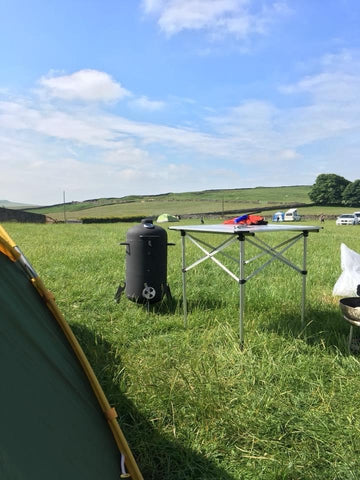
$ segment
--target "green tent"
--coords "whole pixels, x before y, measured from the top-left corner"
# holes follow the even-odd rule
[[[0,442],[0,480],[106,480],[124,478],[141,480],[142,476],[116,419],[116,411],[109,404],[76,338],[57,307],[52,296],[21,252],[0,225],[0,373],[1,377]]]
[[[176,216],[170,215],[172,214],[163,213],[157,218],[157,222],[159,223],[168,222],[178,222],[179,220]]]

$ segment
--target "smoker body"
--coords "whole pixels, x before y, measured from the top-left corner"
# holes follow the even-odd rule
[[[126,245],[126,270],[125,293],[128,299],[137,303],[155,303],[163,299],[164,294],[169,294],[169,288],[167,284],[167,233],[163,228],[153,225],[152,219],[144,219],[140,224],[133,227],[127,231],[126,240],[122,245]]]

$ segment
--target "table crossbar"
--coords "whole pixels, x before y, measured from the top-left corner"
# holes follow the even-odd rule
[[[262,270],[268,265],[274,261],[278,260],[284,263],[295,270],[299,273],[302,273],[302,269],[285,257],[282,254],[288,250],[296,243],[304,237],[302,235],[298,235],[290,239],[286,242],[287,244],[283,249],[278,251],[276,247],[272,247],[268,246],[265,242],[261,242],[264,246],[260,245],[258,238],[257,242],[252,239],[247,239],[248,242],[263,251],[263,255],[267,254],[271,255],[271,258],[255,271],[251,276],[253,276]],[[250,263],[253,259],[250,260],[245,263]],[[261,254],[256,257],[260,258]],[[284,241],[282,245],[284,245]]]
[[[319,228],[312,226],[292,226],[279,228],[270,224],[268,230],[265,225],[258,228],[252,226],[244,229],[221,225],[211,225],[207,227],[203,226],[178,226],[169,228],[181,231],[182,241],[182,269],[184,325],[187,327],[186,273],[206,260],[211,260],[221,268],[239,284],[239,335],[240,345],[243,345],[244,337],[244,322],[245,284],[274,261],[278,260],[302,275],[301,316],[302,325],[304,324],[305,312],[306,284],[307,238],[310,230],[319,232]],[[296,235],[276,245],[272,246],[254,235],[255,233],[272,232],[275,231],[297,231]],[[202,233],[229,234],[232,236],[216,246],[194,236],[188,231]],[[287,251],[303,238],[302,268],[284,256]],[[186,264],[186,237],[205,255],[187,266]],[[246,276],[245,271],[245,266],[265,255],[270,255],[269,259],[256,269]],[[239,271],[238,275],[231,270],[215,257],[218,253],[238,264]],[[245,241],[262,251],[258,255],[246,260],[245,255]],[[223,251],[235,242],[239,242],[239,259]]]
[[[206,255],[187,267],[183,267],[183,271],[187,272],[188,271],[197,265],[208,259],[210,259],[216,263],[220,267],[236,280],[239,281],[239,278],[224,265],[214,256],[219,253],[223,250],[223,249],[227,247],[232,243],[233,243],[238,239],[234,238],[227,240],[217,247],[213,247],[213,251],[209,252],[200,244],[204,242],[202,242],[197,239],[195,239],[192,235],[188,234],[187,237]]]

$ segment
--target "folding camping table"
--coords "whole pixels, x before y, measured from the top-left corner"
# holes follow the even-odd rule
[[[184,325],[187,326],[186,273],[190,270],[204,261],[210,259],[235,280],[239,283],[239,339],[242,346],[244,339],[244,318],[245,284],[253,277],[275,260],[279,260],[302,275],[301,321],[304,325],[305,312],[306,282],[307,240],[309,232],[318,232],[321,227],[298,225],[279,225],[275,224],[261,225],[243,225],[219,224],[217,225],[202,225],[172,226],[168,229],[180,231],[182,240],[182,273]],[[285,231],[290,233],[291,237],[274,246],[270,246],[256,235],[260,234]],[[302,267],[298,266],[284,256],[284,253],[303,238],[303,244]],[[186,267],[186,258],[185,243],[186,237],[205,254],[193,263]],[[228,238],[217,245],[213,246],[202,239],[195,237],[193,233],[206,234],[225,234]],[[245,266],[264,255],[270,255],[269,259],[247,276],[245,274]],[[216,254],[222,254],[239,265],[239,274],[234,273],[216,258]],[[246,242],[256,247],[261,252],[254,257],[246,260],[245,255],[245,246]],[[237,241],[239,245],[239,255],[238,260],[223,251]]]

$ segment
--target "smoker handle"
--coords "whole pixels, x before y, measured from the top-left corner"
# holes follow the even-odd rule
[[[173,243],[167,243],[167,246],[174,246],[177,244]]]
[[[139,238],[161,238],[157,235],[139,235]]]
[[[126,242],[122,242],[118,244],[121,245],[128,245],[126,246],[130,245],[130,244]]]

